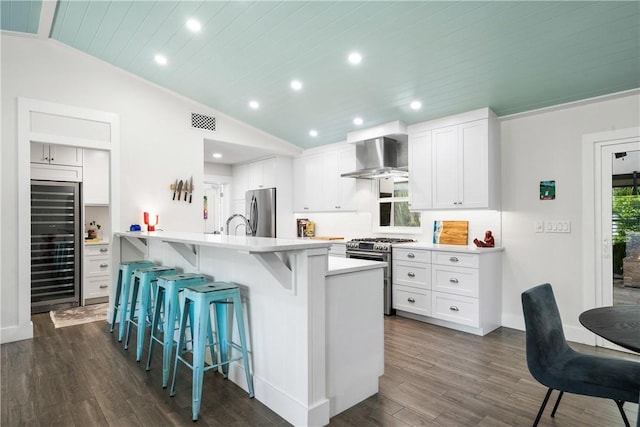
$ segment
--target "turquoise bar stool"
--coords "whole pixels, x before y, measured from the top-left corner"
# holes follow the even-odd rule
[[[154,300],[155,304],[150,337],[148,357],[146,369],[148,372],[151,368],[154,346],[156,342],[163,346],[162,358],[163,374],[162,387],[166,388],[168,384],[173,349],[175,341],[174,338],[181,315],[180,312],[179,295],[185,287],[203,284],[207,281],[206,277],[202,275],[194,273],[185,273],[181,274],[158,277]],[[193,322],[193,316],[190,317],[191,325]],[[208,335],[211,337],[211,330]]]
[[[134,271],[133,276],[133,284],[130,303],[129,318],[127,321],[127,330],[124,348],[128,349],[131,331],[134,325],[137,327],[136,356],[136,361],[140,361],[142,354],[146,329],[151,326],[153,303],[151,299],[152,293],[155,288],[157,280],[160,276],[173,275],[177,273],[175,268],[163,266],[154,266],[146,268],[139,268]],[[138,312],[136,317],[136,309],[139,301],[139,305]]]
[[[170,395],[174,397],[179,360],[192,369],[192,420],[197,421],[201,403],[203,376],[205,371],[229,364],[242,358],[250,398],[254,397],[253,383],[249,367],[247,344],[240,290],[238,286],[227,282],[210,282],[203,285],[185,288],[179,331],[179,337],[174,364],[172,384]],[[206,343],[206,333],[211,324],[210,309],[211,304],[215,304],[216,318],[216,328],[220,356],[220,361],[213,359],[211,365],[205,367],[205,348],[217,344],[213,342]],[[229,302],[233,303],[235,317],[237,324],[240,341],[240,345],[232,342],[228,332],[226,307]],[[186,348],[185,332],[188,315],[193,305],[192,344],[193,355],[191,364],[182,355],[190,351]],[[228,349],[233,348],[241,352],[239,357],[229,358]],[[226,371],[222,371],[226,379]]]
[[[119,263],[119,269],[118,278],[116,286],[115,301],[111,322],[110,333],[113,333],[115,326],[118,312],[120,312],[119,327],[118,340],[122,341],[124,334],[128,309],[130,291],[131,277],[135,269],[142,268],[151,267],[155,265],[153,262],[144,260],[140,260],[136,261],[127,261]]]

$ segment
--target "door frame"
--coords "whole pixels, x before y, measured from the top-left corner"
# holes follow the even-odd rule
[[[583,275],[583,306],[584,310],[604,305],[608,302],[603,300],[604,284],[603,259],[610,259],[611,241],[610,233],[603,232],[603,222],[602,177],[603,172],[602,163],[603,157],[611,154],[617,145],[640,141],[640,126],[612,131],[583,135],[582,161],[583,179],[583,222],[582,226],[583,248]],[[586,332],[583,342],[595,345],[604,346],[604,340]]]
[[[112,232],[120,229],[120,194],[120,122],[118,114],[27,98],[18,97],[18,142],[17,146],[18,172],[18,235],[18,264],[17,311],[18,323],[13,331],[3,330],[3,343],[33,337],[33,325],[31,321],[31,285],[30,269],[31,255],[30,250],[31,238],[30,179],[31,175],[30,160],[30,142],[37,142],[103,150],[110,151],[110,203],[109,208],[110,228]],[[32,122],[34,114],[48,115],[71,121],[105,123],[109,128],[109,140],[95,140],[66,135],[61,131],[54,133],[42,133],[33,130]],[[112,245],[112,259],[119,259],[119,245]],[[112,278],[115,271],[112,263]]]

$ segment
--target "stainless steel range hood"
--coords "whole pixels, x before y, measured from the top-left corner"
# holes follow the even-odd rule
[[[356,164],[357,170],[352,172],[342,174],[341,177],[347,177],[365,179],[374,179],[390,177],[408,177],[408,153],[406,141],[401,141],[385,137],[375,138],[356,142]]]

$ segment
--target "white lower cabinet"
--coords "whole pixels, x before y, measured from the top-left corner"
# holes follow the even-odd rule
[[[110,247],[108,243],[85,245],[84,250],[82,297],[83,305],[94,304],[94,303],[107,302],[110,291],[110,281],[111,259]]]
[[[501,251],[490,251],[475,253],[445,251],[437,249],[393,248],[392,285],[393,308],[397,310],[397,314],[427,322],[484,336],[501,325]]]

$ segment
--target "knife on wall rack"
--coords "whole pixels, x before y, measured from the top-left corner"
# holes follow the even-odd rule
[[[193,184],[193,178],[191,175],[189,182],[189,203],[192,203]],[[185,195],[185,199],[186,201],[186,197]]]
[[[177,191],[178,183],[178,178],[177,180],[176,178],[175,183],[173,186],[173,199],[171,200],[175,200]]]

